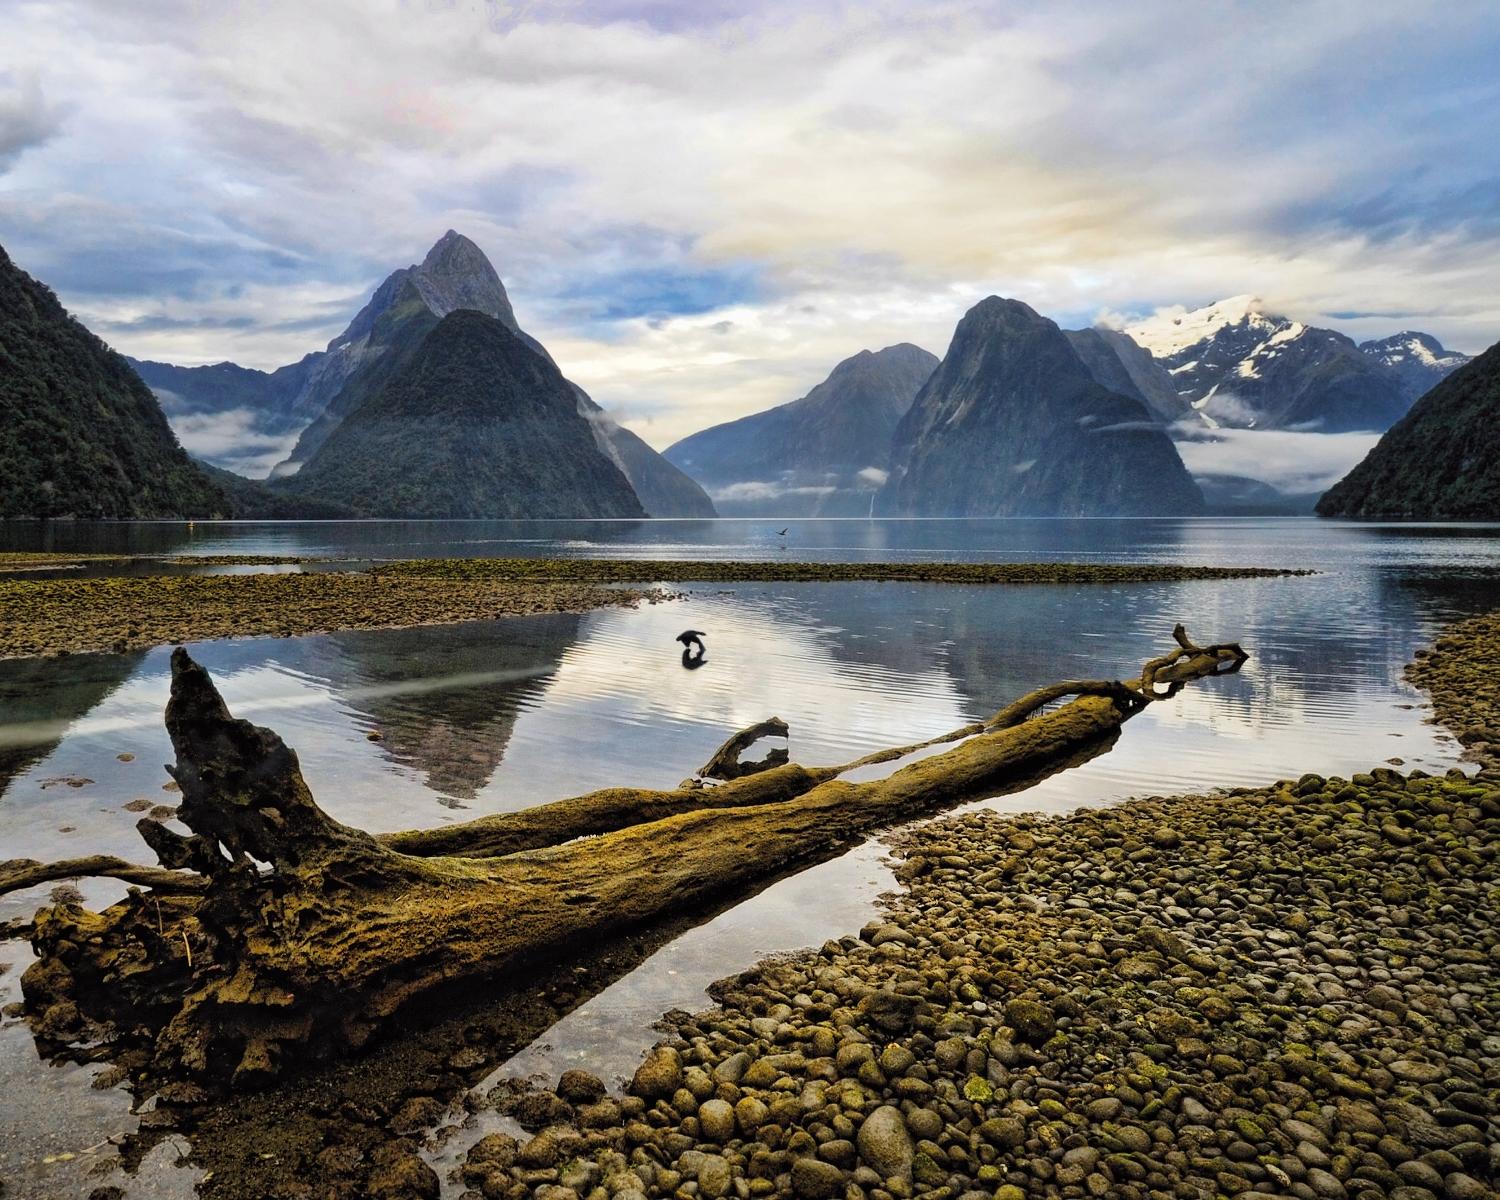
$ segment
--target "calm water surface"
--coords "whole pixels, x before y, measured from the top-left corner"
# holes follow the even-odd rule
[[[0,548],[188,554],[311,554],[369,559],[447,555],[1041,561],[1148,561],[1317,567],[1312,578],[1105,587],[969,587],[859,583],[691,587],[686,599],[636,609],[421,629],[214,642],[191,647],[216,677],[233,712],[274,728],[296,749],[315,796],[337,818],[374,831],[432,825],[521,808],[610,784],[671,786],[700,766],[729,732],[776,713],[790,722],[793,758],[821,764],[932,735],[989,714],[1028,688],[1061,678],[1128,676],[1167,645],[1178,620],[1199,640],[1241,640],[1253,657],[1240,675],[1198,684],[1132,720],[1110,753],[991,806],[1060,812],[1141,795],[1256,783],[1309,771],[1348,774],[1390,760],[1438,772],[1458,762],[1455,743],[1428,723],[1424,698],[1402,681],[1402,667],[1444,621],[1494,604],[1500,526],[1340,525],[1299,519],[1136,521],[793,521],[784,540],[768,522],[402,523],[0,525]],[[128,655],[0,662],[0,858],[114,853],[145,861],[130,802],[174,803],[161,764],[171,757],[161,718],[169,674],[166,649]],[[612,1077],[628,1072],[665,1008],[702,1006],[704,984],[763,956],[857,929],[890,879],[874,843],[782,882],[684,936],[560,1023],[504,1071],[549,1074],[579,1062]],[[92,1069],[43,1066],[19,1021],[0,1027],[0,1174],[19,1195],[87,1195],[87,1156],[46,1164],[43,1157],[82,1150],[133,1124],[123,1092],[88,1090]],[[132,1187],[131,1195],[178,1195],[192,1172],[166,1170],[170,1146]],[[673,636],[687,626],[707,631],[708,663],[685,672]],[[14,999],[25,947],[0,942],[0,1001]],[[47,888],[0,899],[0,920],[26,915],[46,899]],[[88,900],[104,904],[124,889],[107,881],[82,882]]]

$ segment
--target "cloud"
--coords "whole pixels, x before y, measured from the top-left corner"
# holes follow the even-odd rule
[[[710,490],[710,498],[716,501],[736,502],[773,500],[787,495],[801,495],[820,496],[832,494],[839,489],[832,485],[794,485],[773,481],[743,481]]]
[[[1131,432],[1161,431],[1161,424],[1153,420],[1118,421],[1107,425],[1102,425],[1089,429],[1088,432],[1096,434]]]
[[[544,341],[566,372],[655,444],[801,395],[856,350],[910,340],[940,350],[964,310],[988,292],[1016,296],[1069,323],[1250,292],[1290,315],[1368,337],[1416,326],[1470,352],[1500,335],[1499,233],[1492,203],[1500,150],[1491,132],[1500,32],[1483,6],[1419,0],[1362,23],[1337,6],[1303,6],[1294,22],[1263,6],[1184,6],[1164,0],[1025,7],[891,1],[879,5],[583,0],[404,3],[395,0],[194,4],[184,0],[24,0],[8,9],[0,72],[46,64],[0,117],[0,243],[105,337],[135,356],[275,367],[327,342],[386,273],[417,258],[446,227],[463,229],[493,256],[526,327]]]
[[[1380,436],[1372,433],[1328,433],[1226,429],[1176,442],[1177,449],[1190,473],[1197,477],[1239,477],[1259,480],[1285,494],[1321,493],[1338,481],[1368,453]]]
[[[872,488],[877,489],[885,484],[889,477],[889,471],[873,466],[861,469],[857,472],[855,477],[858,482]]]
[[[265,432],[257,427],[258,414],[253,410],[238,408],[214,413],[169,413],[169,421],[181,444],[190,454],[251,478],[265,478],[274,466],[286,458],[297,442],[300,432]]]
[[[1199,402],[1201,411],[1218,424],[1245,427],[1252,426],[1259,418],[1259,414],[1251,404],[1233,392],[1223,391],[1217,391]]]
[[[26,150],[41,146],[53,138],[61,129],[66,112],[65,106],[48,104],[36,74],[19,75],[0,72],[0,175]]]

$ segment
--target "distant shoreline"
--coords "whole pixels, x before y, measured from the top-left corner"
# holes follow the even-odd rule
[[[1304,575],[1312,572],[1261,568],[1147,564],[860,563],[652,561],[581,559],[456,559],[391,562],[369,569],[277,573],[0,578],[0,659],[94,652],[114,653],[231,637],[298,636],[346,630],[439,625],[525,614],[573,612],[670,599],[673,594],[651,585],[668,583],[862,581],[991,585],[1072,585],[1176,582]],[[132,556],[25,555],[0,556],[0,572],[65,568],[102,560],[132,561]],[[200,563],[205,566],[313,564],[340,560],[218,556],[204,559],[162,558],[164,564]]]
[[[1252,567],[1226,567],[1168,564],[881,562],[842,562],[564,558],[456,558],[409,560],[378,565],[371,570],[377,576],[486,580],[610,583],[759,582],[804,582],[839,581],[1022,585],[1175,582],[1315,575],[1311,570]]]

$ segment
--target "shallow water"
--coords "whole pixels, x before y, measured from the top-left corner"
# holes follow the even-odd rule
[[[0,550],[119,554],[333,556],[365,559],[470,556],[474,557],[787,558],[836,561],[1151,561],[1310,567],[1420,566],[1434,563],[1495,565],[1496,524],[1353,523],[1301,518],[1204,517],[1139,519],[909,519],[768,521],[762,519],[567,521],[117,522],[0,522]]]
[[[480,523],[50,526],[55,549],[185,553],[476,554],[566,553],[652,556],[1209,562],[1318,567],[1317,577],[1108,587],[984,587],[856,583],[696,586],[683,601],[639,608],[433,628],[215,642],[194,646],[235,712],[276,729],[298,753],[315,795],[336,818],[374,830],[426,826],[524,807],[612,783],[671,786],[700,766],[729,732],[775,713],[790,722],[793,758],[809,763],[842,762],[876,748],[934,735],[988,714],[1030,687],[1062,678],[1126,676],[1167,645],[1178,620],[1200,641],[1240,639],[1253,656],[1240,675],[1200,683],[1133,719],[1112,751],[1019,794],[985,802],[1009,810],[1063,811],[1131,796],[1257,783],[1310,770],[1347,774],[1393,759],[1437,773],[1458,761],[1455,744],[1427,722],[1424,701],[1400,676],[1413,651],[1449,618],[1492,605],[1496,591],[1480,572],[1500,565],[1500,527],[1352,526],[1296,520],[1131,522],[795,522],[785,551],[764,522],[631,522],[533,526]],[[161,718],[169,671],[166,651],[0,664],[0,857],[58,858],[97,852],[146,859],[128,803],[173,804],[161,764],[171,757]],[[873,845],[780,883],[677,940],[559,1024],[505,1070],[525,1075],[589,1062],[607,1076],[625,1074],[666,1007],[702,1007],[704,985],[761,957],[857,929],[887,881]],[[40,1064],[20,1022],[0,1026],[0,1177],[20,1196],[86,1194],[76,1160],[43,1165],[61,1146],[81,1150],[132,1124],[123,1093],[88,1090],[89,1071]],[[685,672],[672,637],[686,626],[707,631],[708,662]],[[131,1188],[134,1195],[169,1195],[191,1172],[156,1171]],[[0,526],[2,548],[35,549],[43,527]],[[45,900],[46,889],[0,899],[0,920],[23,915]],[[0,983],[11,1000],[22,947],[0,944],[0,961],[18,964]],[[106,881],[82,882],[88,900],[102,904],[124,889]]]

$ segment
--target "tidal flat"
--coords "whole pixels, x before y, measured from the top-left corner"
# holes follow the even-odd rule
[[[536,613],[571,613],[665,598],[665,592],[582,584],[376,576],[365,572],[327,572],[218,575],[164,575],[12,580],[0,579],[0,658],[95,652],[121,653],[160,645],[235,637],[284,637],[351,629],[397,628],[454,623]]]
[[[232,637],[293,636],[342,630],[416,627],[539,613],[572,613],[670,598],[663,589],[626,586],[665,583],[859,581],[971,584],[1124,584],[1281,577],[1312,573],[1300,570],[1172,564],[972,563],[858,563],[506,558],[413,560],[379,564],[367,570],[327,570],[225,574],[98,575],[0,580],[0,658],[95,652],[119,653],[162,645]],[[227,556],[169,559],[174,565],[265,567],[317,563],[316,558]],[[52,561],[65,568],[96,560],[30,554],[16,557],[32,572]]]

